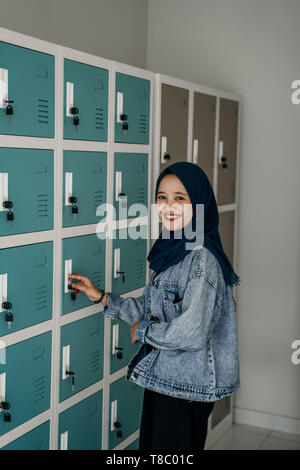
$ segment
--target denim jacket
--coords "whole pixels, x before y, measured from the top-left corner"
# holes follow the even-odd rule
[[[133,297],[123,298],[111,292],[108,306],[104,308],[104,313],[114,319],[122,320],[131,326],[135,321],[141,321],[136,331],[136,338],[142,344],[128,365],[126,379],[132,381],[141,386],[160,393],[189,400],[211,402],[221,399],[237,391],[240,387],[238,347],[234,302],[230,285],[225,284],[221,268],[215,256],[205,246],[193,250],[182,260],[151,278],[143,292],[143,304]]]

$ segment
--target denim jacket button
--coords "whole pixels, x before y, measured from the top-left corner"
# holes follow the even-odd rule
[[[135,373],[133,374],[134,378],[138,378],[138,373]]]

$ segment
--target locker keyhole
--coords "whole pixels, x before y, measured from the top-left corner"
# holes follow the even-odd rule
[[[3,207],[7,209],[11,209],[13,206],[13,202],[11,201],[4,201],[3,203]]]

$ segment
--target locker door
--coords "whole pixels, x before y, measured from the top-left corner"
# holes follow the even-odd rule
[[[131,218],[148,215],[148,154],[135,154],[115,153],[114,174],[114,205],[116,213],[116,219],[122,219]],[[135,208],[131,206],[138,204],[144,206],[141,208]],[[131,212],[129,213],[131,207]]]
[[[219,136],[219,153],[218,176],[217,203],[221,205],[233,203],[235,202],[236,164],[237,152],[238,128],[238,123],[239,103],[235,101],[223,98],[220,98],[220,105]]]
[[[60,368],[60,402],[85,388],[102,379],[103,375],[103,355],[104,333],[103,313],[102,312],[83,319],[66,325],[61,328],[61,345]]]
[[[53,242],[36,244],[4,249],[0,249],[0,337],[8,334],[51,319],[52,315],[52,296],[53,274]],[[12,314],[13,318],[6,317],[8,313]]]
[[[50,405],[51,354],[51,331],[35,337],[7,347],[5,351],[5,361],[0,361],[0,384],[1,402],[8,402],[10,406],[9,412],[11,417],[11,422],[5,422],[5,411],[0,409],[0,436],[48,409]]]
[[[187,161],[188,127],[189,91],[188,90],[165,84],[162,84],[161,99],[161,145],[160,168],[160,172],[167,166],[177,161]]]
[[[125,450],[139,450],[139,439],[136,439],[136,440],[124,449]]]
[[[109,449],[112,449],[129,436],[140,428],[140,424],[143,402],[144,388],[137,385],[129,381],[122,377],[110,385],[110,407],[109,430]]]
[[[122,229],[114,231],[112,264],[113,268],[112,273],[112,292],[120,294],[134,290],[145,286],[146,282],[146,262],[147,238],[141,238],[135,239],[131,238],[133,232],[129,229]],[[143,237],[146,232],[147,226],[141,229]]]
[[[102,389],[100,391],[94,394],[59,414],[59,425],[58,448],[61,450],[101,450],[102,428]]]
[[[115,118],[115,142],[143,144],[149,144],[149,131],[150,109],[150,81],[145,79],[140,78],[121,73],[116,73]]]
[[[116,320],[112,320],[111,325],[111,343],[110,372],[111,374],[124,367],[129,363],[134,354],[139,350],[140,344],[131,342],[130,330],[128,325],[121,321]],[[140,297],[136,299],[136,300],[143,304],[143,297]]]
[[[194,92],[194,109],[193,132],[193,162],[198,164],[204,171],[206,173],[211,184],[213,186],[214,155],[215,141],[216,108],[216,97],[197,92]]]
[[[69,139],[99,141],[107,141],[108,101],[108,70],[66,59],[64,61],[64,138]],[[78,124],[74,125],[74,118],[79,120]]]
[[[43,137],[54,137],[54,57],[50,55],[10,44],[0,41],[0,133],[4,134],[28,136]],[[13,114],[6,114],[10,111],[6,108],[11,105]]]
[[[69,282],[67,275],[79,273],[89,277],[98,289],[105,289],[105,240],[101,240],[95,235],[87,235],[64,239],[62,242],[62,303],[62,315],[93,305],[95,304],[84,294],[77,295],[73,300],[72,296],[72,290],[68,289]]]
[[[19,438],[13,441],[7,445],[1,448],[1,450],[49,450],[50,421],[47,422],[35,428],[31,431],[25,434]]]
[[[219,231],[222,243],[224,250],[230,261],[233,265],[234,243],[234,231],[235,215],[235,211],[228,211],[219,213]]]
[[[66,227],[97,223],[100,219],[96,215],[96,211],[98,206],[106,203],[107,179],[107,154],[103,152],[64,151],[63,158],[64,158],[63,195],[63,226]],[[78,212],[73,214],[74,206],[78,207]],[[76,198],[72,204],[69,198],[71,197]]]
[[[53,211],[54,197],[53,188],[54,186],[53,151],[49,150],[29,149],[0,148],[0,236],[53,229]],[[13,212],[14,220],[8,220],[10,212]],[[7,203],[7,207],[3,207],[3,203]]]

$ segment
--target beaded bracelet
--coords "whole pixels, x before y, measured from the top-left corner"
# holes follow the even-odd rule
[[[105,292],[103,291],[101,291],[101,295],[99,299],[93,302],[96,304],[101,302],[105,294]]]

